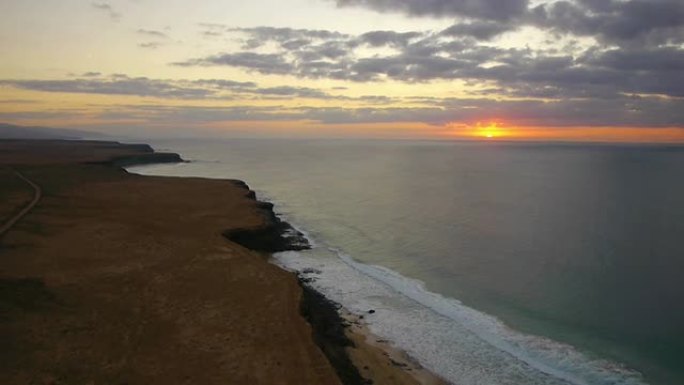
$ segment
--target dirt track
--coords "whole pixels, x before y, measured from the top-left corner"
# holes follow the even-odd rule
[[[12,170],[16,176],[28,184],[32,188],[34,192],[33,199],[23,208],[17,214],[10,218],[3,224],[0,227],[0,239],[6,233],[17,223],[35,207],[42,197],[42,191],[40,187],[22,174],[16,170]]]

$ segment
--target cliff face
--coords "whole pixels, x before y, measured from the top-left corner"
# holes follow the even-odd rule
[[[249,228],[232,229],[224,231],[223,234],[226,238],[251,250],[260,252],[271,253],[286,251],[293,251],[309,249],[310,245],[304,234],[297,230],[288,223],[280,219],[275,213],[273,204],[269,202],[265,202],[256,200],[256,195],[243,181],[235,181],[236,186],[245,190],[245,198],[252,200],[260,212],[263,218],[263,222],[259,227]]]
[[[340,385],[337,374],[313,340],[311,328],[300,313],[302,291],[295,276],[269,263],[265,257],[224,238],[220,232],[269,227],[272,217],[248,190],[233,181],[192,178],[148,177],[125,173],[110,164],[112,159],[150,153],[145,149],[109,144],[60,143],[35,147],[25,143],[10,164],[43,188],[44,196],[36,208],[3,238],[0,244],[3,266],[0,282],[0,339],[4,342],[0,354],[0,383],[9,385],[32,383],[222,384]],[[8,155],[0,142],[0,154]]]
[[[303,279],[299,279],[302,292],[300,310],[313,329],[313,339],[332,365],[343,384],[348,385],[363,385],[372,383],[362,377],[359,371],[350,358],[347,348],[355,346],[346,334],[346,323],[338,313],[339,305],[329,300],[319,293],[306,285]],[[285,251],[297,251],[310,249],[310,245],[304,234],[297,230],[288,223],[277,216],[272,203],[257,200],[255,192],[243,181],[234,181],[235,185],[245,191],[245,198],[252,200],[263,219],[263,223],[257,227],[232,229],[224,231],[223,235],[231,241],[251,250],[264,253],[273,253]]]

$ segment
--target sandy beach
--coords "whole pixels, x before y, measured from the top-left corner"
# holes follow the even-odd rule
[[[4,384],[329,384],[352,383],[398,384],[439,383],[437,379],[368,334],[359,320],[347,319],[346,340],[338,341],[344,357],[331,357],[325,327],[306,321],[302,307],[318,313],[317,304],[302,304],[303,292],[296,276],[268,262],[268,254],[227,240],[224,234],[265,229],[273,225],[272,206],[257,201],[245,184],[238,181],[138,176],[123,171],[121,164],[180,161],[176,154],[154,154],[149,146],[96,142],[38,141],[0,141],[0,222],[4,223],[32,200],[32,188],[16,176],[16,170],[42,188],[42,198],[32,210],[0,238],[0,332],[3,348],[0,354],[0,382]],[[349,360],[354,364],[341,373],[340,361]]]

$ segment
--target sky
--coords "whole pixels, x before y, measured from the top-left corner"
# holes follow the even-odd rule
[[[149,137],[341,137],[658,142],[684,142],[684,0],[165,0],[0,0],[0,123],[82,129],[114,135]]]

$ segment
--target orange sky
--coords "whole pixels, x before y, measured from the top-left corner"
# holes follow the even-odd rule
[[[62,0],[58,2],[5,2],[0,5],[0,44],[4,49],[0,68],[0,122],[92,130],[113,135],[160,136],[289,136],[648,142],[684,142],[683,42],[676,26],[661,30],[659,20],[641,20],[655,31],[647,46],[640,37],[612,36],[610,30],[583,31],[565,30],[533,20],[524,9],[499,10],[494,1],[484,1],[477,10],[458,6],[429,10],[430,3],[415,4],[428,8],[414,15],[411,7],[385,10],[369,0],[365,6],[338,6],[328,0],[256,0],[241,3],[207,0],[194,2],[151,0],[143,2]],[[617,18],[623,11],[618,8],[608,15],[578,6],[573,17]],[[540,0],[533,3],[551,11],[553,1]]]

